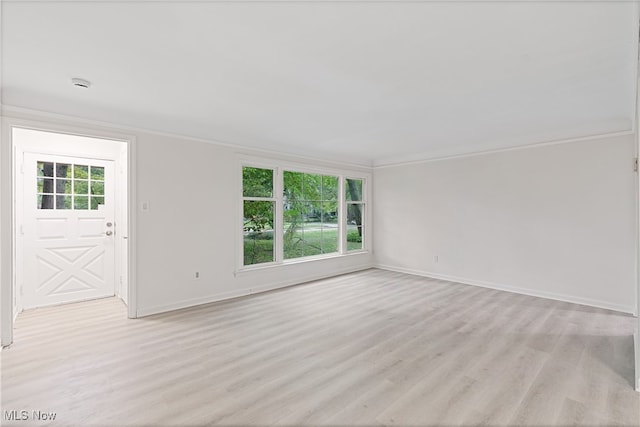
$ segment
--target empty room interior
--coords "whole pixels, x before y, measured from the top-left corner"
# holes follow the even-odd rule
[[[634,1],[146,1],[8,1],[0,2],[1,45],[0,236],[1,425],[100,426],[569,426],[640,426],[640,378],[638,254],[638,85],[640,2]]]

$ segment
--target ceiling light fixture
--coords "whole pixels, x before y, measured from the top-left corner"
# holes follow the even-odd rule
[[[87,80],[80,78],[72,78],[71,81],[74,86],[86,89],[90,87],[92,83]]]

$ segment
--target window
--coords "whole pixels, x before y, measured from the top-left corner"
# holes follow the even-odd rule
[[[274,240],[274,221],[275,213],[274,182],[274,171],[270,169],[265,169],[249,167],[243,167],[243,174],[243,243],[244,265],[250,265],[275,261]]]
[[[347,243],[347,250],[360,250],[364,248],[363,244],[364,238],[363,231],[364,218],[363,183],[363,179],[346,179],[345,190],[346,207],[347,213],[346,217]]]
[[[284,171],[283,203],[284,221],[284,259],[289,259],[322,254],[339,252],[338,199],[338,177],[288,171]]]
[[[46,162],[38,161],[37,166],[37,209],[72,210],[96,210],[105,203],[104,192],[104,167],[100,167],[88,165],[79,165],[66,163]]]
[[[310,173],[295,170],[244,165],[242,169],[242,200],[243,222],[242,266],[273,263],[278,264],[301,258],[343,254],[352,251],[361,251],[366,249],[364,236],[365,226],[364,178],[345,178],[337,174]]]

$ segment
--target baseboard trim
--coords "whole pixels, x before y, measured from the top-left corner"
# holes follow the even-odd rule
[[[633,335],[633,341],[635,349],[636,367],[636,391],[640,391],[640,333],[640,323],[636,323],[636,329]]]
[[[634,334],[635,356],[635,372],[636,378],[635,387],[636,391],[640,392],[640,344],[639,339],[640,341],[640,331],[638,330],[639,326],[637,324],[636,329]]]
[[[540,291],[524,288],[513,287],[495,283],[447,275],[425,271],[394,266],[389,265],[377,264],[375,268],[436,279],[449,281],[468,285],[515,293],[530,296],[565,302],[605,309],[636,315],[635,307],[621,305],[585,298],[562,294]]]
[[[177,301],[169,304],[138,308],[138,317],[142,317],[226,300],[299,285],[317,280],[374,268],[453,282],[525,295],[606,309],[636,315],[635,307],[613,304],[597,300],[556,293],[545,292],[523,288],[519,288],[490,282],[475,280],[454,276],[413,269],[382,264],[367,264],[338,270],[333,270],[325,274],[310,276],[295,280],[290,280],[274,283],[264,286],[260,286],[213,294],[205,297],[194,298]]]
[[[314,281],[373,268],[375,267],[371,264],[365,264],[359,266],[330,271],[325,274],[316,275],[274,283],[264,286],[259,286],[231,291],[218,293],[204,297],[194,298],[177,301],[170,304],[166,304],[148,307],[138,307],[138,318],[206,304],[237,298],[284,288],[301,285]]]

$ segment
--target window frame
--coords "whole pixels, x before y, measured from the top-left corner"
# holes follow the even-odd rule
[[[368,189],[367,178],[353,175],[345,175],[342,180],[343,186],[342,193],[343,191],[342,197],[344,201],[344,208],[343,217],[345,222],[344,231],[344,242],[343,242],[345,254],[357,253],[360,252],[367,251],[368,236],[370,227],[368,221],[368,204],[367,199]],[[348,250],[348,241],[347,243],[348,227],[345,221],[348,221],[348,205],[359,204],[361,207],[362,220],[361,224],[362,232],[362,248],[358,249]],[[361,201],[348,201],[346,198],[346,181],[349,180],[361,180],[362,182]]]
[[[273,161],[243,157],[237,162],[237,177],[236,194],[239,200],[237,212],[238,228],[236,240],[236,272],[242,272],[270,268],[360,254],[370,253],[370,245],[369,202],[369,197],[371,177],[369,173],[350,170],[343,170],[327,167],[316,167],[303,164],[281,161]],[[284,171],[333,176],[338,177],[338,252],[305,256],[294,258],[284,259],[284,207],[283,203]],[[254,264],[244,265],[244,200],[257,199],[243,196],[243,171],[245,167],[268,169],[273,170],[273,194],[271,199],[263,198],[256,198],[264,201],[271,200],[275,202],[274,217],[274,261]],[[347,204],[345,192],[346,179],[355,179],[362,180],[363,189],[362,194],[363,218],[363,236],[362,249],[347,250],[347,238],[346,215]]]
[[[303,175],[313,175],[321,177],[321,178],[328,177],[336,178],[338,185],[336,189],[336,211],[337,215],[336,222],[338,226],[338,230],[336,250],[332,252],[324,253],[313,255],[299,256],[291,258],[285,258],[284,238],[282,238],[283,244],[283,249],[282,253],[283,259],[283,263],[295,262],[296,260],[320,257],[320,258],[341,255],[341,249],[340,242],[341,236],[340,231],[341,209],[339,201],[340,201],[340,175],[332,172],[331,173],[314,171],[314,172],[303,171],[292,168],[282,168],[282,190],[280,194],[282,194],[282,199],[280,203],[283,209],[282,216],[282,223],[283,229],[280,236],[284,236],[285,231],[284,228],[285,222],[284,215],[286,211],[284,208],[284,192],[285,188],[284,179],[285,172],[298,173]],[[304,199],[300,201],[312,203],[315,202],[330,202],[330,200],[324,199],[320,200]],[[306,229],[303,224],[302,231]]]
[[[279,235],[281,228],[279,218],[278,199],[276,196],[280,190],[277,188],[278,176],[278,171],[275,167],[266,165],[244,164],[240,167],[240,186],[239,191],[241,198],[239,219],[240,217],[240,225],[241,237],[239,265],[245,268],[249,268],[257,266],[262,266],[277,265],[279,261],[278,256],[280,252],[277,247],[277,241],[282,239],[275,238]],[[274,235],[273,242],[273,250],[274,252],[273,261],[261,263],[245,265],[244,262],[244,201],[262,201],[274,203],[273,216],[274,214],[274,224],[273,231]],[[243,169],[247,167],[273,170],[272,179],[272,197],[264,197],[244,196],[244,182]]]

